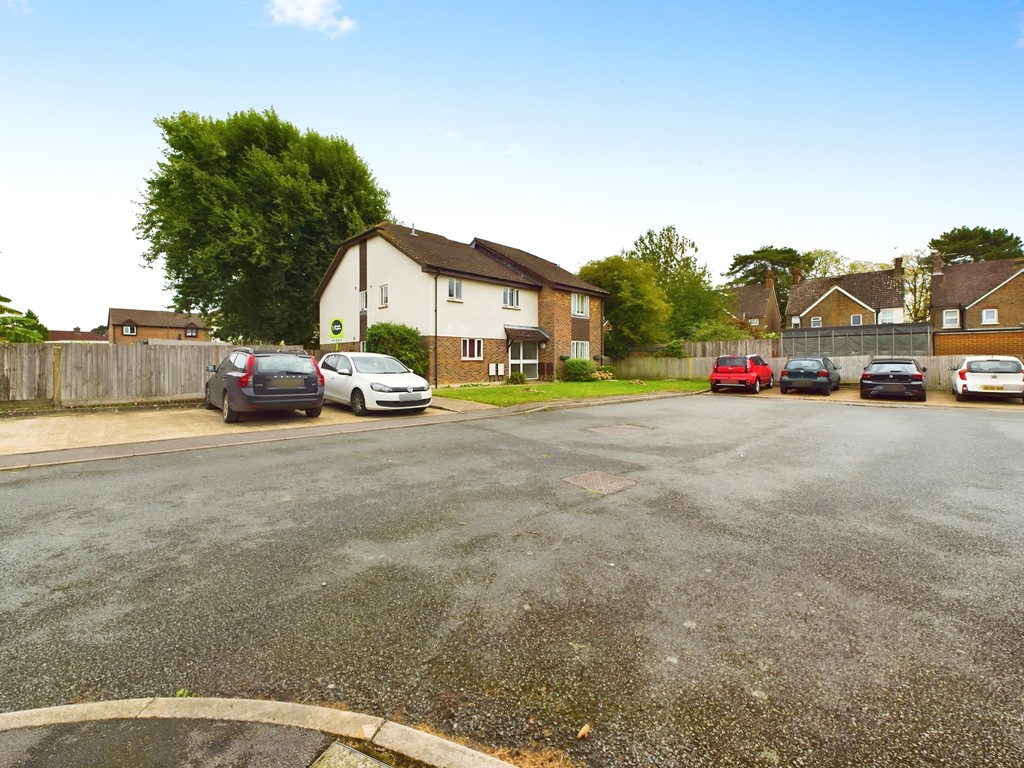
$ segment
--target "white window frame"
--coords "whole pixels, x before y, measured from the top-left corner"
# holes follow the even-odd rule
[[[518,309],[520,306],[520,294],[518,288],[506,286],[507,287],[503,287],[503,293],[502,306],[506,308],[514,308]]]
[[[751,318],[748,320],[749,324],[751,327],[755,327],[759,326],[760,322],[760,319],[755,317],[756,318]]]
[[[998,325],[998,308],[987,308],[981,310],[981,325]]]
[[[122,325],[122,332],[124,336],[137,336],[137,326],[128,324]]]
[[[810,328],[822,328],[822,318],[819,316],[814,316],[810,318]]]
[[[383,284],[379,286],[379,308],[385,308],[389,306],[389,293],[388,284]]]
[[[571,315],[578,317],[590,318],[589,301],[589,296],[585,294],[571,293],[571,300],[572,304],[571,309]]]
[[[801,320],[800,316],[792,316],[791,321],[791,327],[796,328],[801,328]]]
[[[535,341],[514,341],[509,346],[509,372],[521,371],[528,379],[535,380],[539,378],[539,343]],[[528,350],[533,356],[527,356]]]
[[[890,308],[886,309],[881,309],[879,312],[878,324],[895,324],[895,309]]]
[[[571,343],[571,357],[581,359],[590,359],[590,341],[579,341],[573,340]]]
[[[960,314],[958,309],[944,309],[942,316],[942,328],[958,328],[960,324]]]
[[[461,360],[483,360],[483,340],[479,338],[463,338],[461,341]]]
[[[198,329],[193,327],[187,327],[185,330],[186,337],[194,337],[192,338],[198,337]]]
[[[359,312],[366,312],[368,309],[368,291],[364,290],[359,292]]]
[[[462,301],[462,280],[458,278],[449,277],[448,282],[448,301]]]
[[[863,313],[853,313],[850,317],[850,326],[863,326]]]

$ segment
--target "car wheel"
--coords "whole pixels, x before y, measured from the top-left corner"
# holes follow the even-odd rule
[[[711,384],[710,388],[713,393],[717,393],[721,390],[720,389],[717,385]]]
[[[869,399],[869,397],[868,393],[861,389],[860,394],[860,398],[863,399]]]
[[[788,394],[789,390],[787,387],[780,385],[780,395],[784,395]]]
[[[967,397],[965,392],[956,389],[955,394],[957,402],[962,402],[966,401]]]
[[[311,418],[315,418],[320,416],[322,412],[322,406],[317,408],[313,408],[305,409],[304,413],[307,417]]]
[[[235,423],[239,421],[240,414],[232,409],[226,390],[223,394],[222,403],[222,409],[223,421],[226,423]]]
[[[767,388],[773,388],[775,383],[774,380],[774,376],[773,373],[770,377],[769,382],[768,380]]]
[[[923,390],[918,399],[919,399],[920,402],[926,402],[927,400],[927,392]]]
[[[353,414],[357,416],[366,416],[368,413],[365,402],[364,396],[360,390],[354,390],[351,395],[350,403]]]
[[[759,394],[761,390],[761,382],[759,378],[756,378],[753,385],[752,390],[754,394]]]
[[[210,398],[210,389],[208,383],[205,388],[205,408],[212,410],[218,410],[217,406],[213,404]]]
[[[832,392],[831,382],[828,387],[824,390],[824,395],[826,396],[830,396]]]

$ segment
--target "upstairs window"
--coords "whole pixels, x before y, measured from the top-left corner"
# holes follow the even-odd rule
[[[137,327],[134,325],[122,325],[122,332],[124,336],[133,336],[137,335]]]
[[[755,327],[759,326],[760,322],[759,318],[753,317],[755,318],[749,318],[748,322],[751,327]]]
[[[998,310],[994,308],[983,309],[981,323],[984,325],[991,325],[998,324]]]
[[[448,283],[448,292],[447,296],[449,300],[456,301],[462,301],[462,280],[457,278],[449,278]]]
[[[942,328],[958,328],[960,323],[959,310],[955,309],[944,309],[942,317]]]
[[[511,308],[519,308],[520,304],[519,288],[509,287],[503,287],[503,306]]]
[[[198,329],[194,327],[187,327],[185,330],[186,337],[191,337],[193,338],[198,336]]]
[[[863,315],[858,313],[859,314],[851,314],[850,321],[850,326],[861,326],[863,323]]]
[[[791,327],[796,328],[801,328],[801,318],[798,316],[792,316],[791,321]]]
[[[891,309],[881,309],[879,313],[879,324],[895,324],[895,309],[889,308]]]
[[[379,287],[379,307],[384,308],[388,306],[388,285],[384,284]]]
[[[368,292],[364,290],[359,292],[359,308],[360,312],[366,312],[368,308]]]
[[[573,316],[589,318],[590,314],[589,309],[589,295],[573,293],[571,296],[572,305],[571,312]]]
[[[811,317],[810,322],[810,328],[822,328],[822,319],[819,315],[814,317]]]

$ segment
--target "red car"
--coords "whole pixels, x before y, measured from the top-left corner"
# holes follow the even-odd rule
[[[764,387],[769,388],[774,385],[774,373],[770,366],[760,355],[752,354],[744,356],[726,355],[717,358],[710,378],[710,387],[713,392],[718,392],[723,389],[733,387],[748,389],[756,394]]]

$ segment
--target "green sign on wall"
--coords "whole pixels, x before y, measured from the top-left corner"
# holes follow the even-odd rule
[[[344,321],[340,318],[336,318],[331,320],[330,329],[330,338],[333,340],[342,339],[344,332]]]

